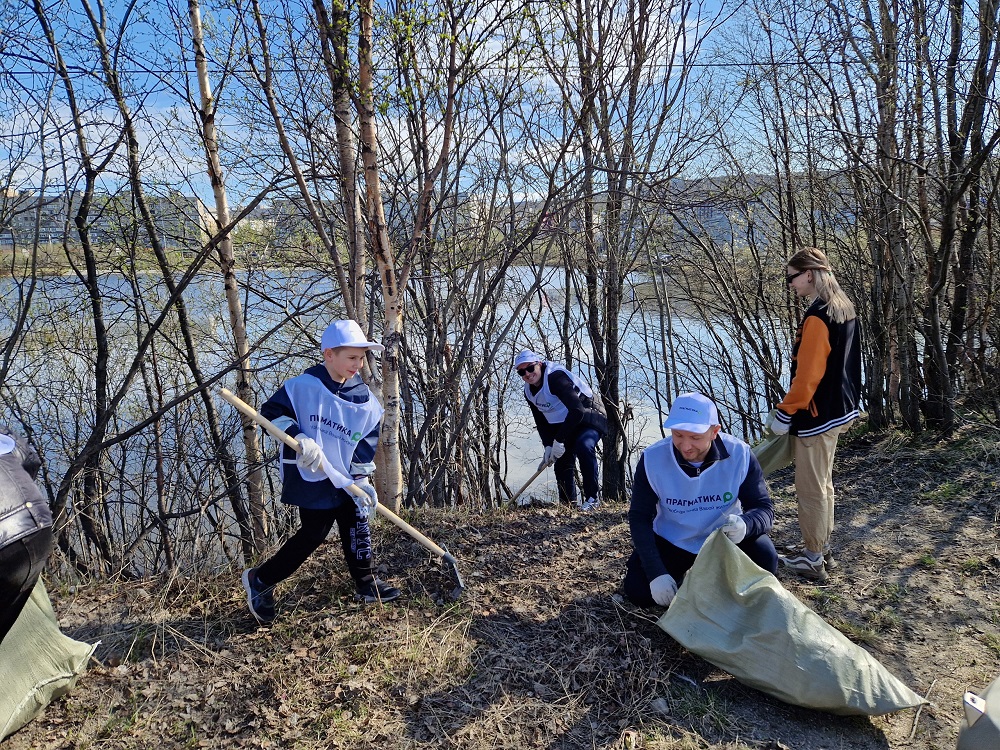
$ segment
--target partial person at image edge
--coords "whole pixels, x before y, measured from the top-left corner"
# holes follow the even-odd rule
[[[51,510],[34,481],[42,464],[36,451],[26,440],[0,432],[0,642],[4,639],[18,618],[44,568],[53,545],[52,520]]]
[[[525,398],[530,407],[544,450],[539,470],[552,465],[556,477],[560,502],[571,505],[575,504],[585,511],[594,510],[600,503],[600,482],[596,446],[608,429],[607,417],[603,410],[600,398],[596,396],[588,383],[562,365],[546,360],[541,354],[525,349],[516,355],[514,361],[515,372],[523,381]],[[578,461],[582,478],[584,500],[578,504],[574,473],[574,461]]]
[[[790,553],[779,558],[782,566],[806,578],[823,582],[837,565],[831,547],[834,519],[835,495],[832,476],[834,459],[839,438],[858,416],[862,374],[859,330],[855,308],[839,285],[827,256],[815,247],[804,247],[787,261],[786,282],[797,296],[811,301],[797,330],[792,350],[790,389],[777,407],[769,427],[777,435],[791,433],[795,468],[795,485],[802,544],[789,547]]]
[[[637,466],[628,518],[633,550],[626,564],[626,573],[622,586],[624,595],[637,606],[669,605],[709,534],[720,528],[754,563],[773,574],[777,571],[777,553],[769,535],[774,519],[773,504],[760,467],[748,443],[722,432],[716,404],[703,394],[694,392],[678,395],[663,426],[672,433],[643,451]]]
[[[301,527],[268,560],[243,572],[243,582],[251,612],[260,623],[269,623],[275,618],[273,588],[294,573],[324,541],[336,523],[347,567],[357,589],[356,600],[368,603],[392,601],[400,596],[400,591],[375,577],[371,538],[370,516],[374,513],[377,496],[369,478],[375,471],[374,461],[383,409],[360,376],[367,350],[382,351],[384,346],[368,340],[358,324],[351,319],[331,322],[320,339],[323,362],[286,381],[260,409],[261,414],[300,442],[300,454],[283,444],[281,458],[282,502],[299,508]],[[367,499],[358,501],[345,488],[354,482],[366,493]],[[331,470],[329,474],[324,471],[324,459]]]

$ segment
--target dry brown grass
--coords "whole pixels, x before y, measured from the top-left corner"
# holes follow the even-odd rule
[[[629,546],[624,506],[608,506],[589,516],[558,508],[525,508],[472,519],[420,510],[411,522],[456,555],[469,589],[457,603],[444,600],[454,581],[424,551],[389,525],[377,529],[378,555],[388,577],[405,590],[404,601],[370,608],[353,603],[337,545],[331,543],[278,590],[279,618],[272,628],[257,628],[246,610],[237,570],[218,576],[176,577],[65,590],[49,586],[65,632],[83,640],[101,640],[97,660],[74,691],[5,743],[7,750],[82,748],[463,748],[605,748],[675,750],[852,750],[953,748],[965,689],[980,689],[1000,671],[995,635],[1000,616],[997,587],[997,456],[962,438],[947,446],[913,445],[896,437],[860,436],[843,447],[838,464],[839,530],[834,547],[845,568],[824,587],[784,578],[787,588],[876,655],[895,674],[920,694],[934,684],[934,705],[924,708],[915,727],[913,710],[881,718],[842,718],[783,704],[737,682],[679,646],[654,624],[659,612],[634,609],[615,595]],[[788,542],[797,537],[789,471],[771,482],[779,499],[776,540]]]

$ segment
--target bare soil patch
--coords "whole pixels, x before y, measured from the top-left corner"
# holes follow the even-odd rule
[[[1000,442],[993,428],[981,428],[942,444],[912,442],[897,434],[854,434],[844,441],[837,461],[838,519],[834,550],[843,567],[823,587],[780,574],[789,589],[933,704],[878,718],[840,717],[784,704],[742,684],[684,649],[654,625],[660,610],[641,611],[622,602],[616,593],[630,546],[624,505],[606,505],[590,515],[563,508],[529,507],[478,517],[420,509],[409,520],[456,556],[469,589],[458,602],[444,601],[454,582],[419,546],[385,523],[376,532],[379,558],[392,582],[404,588],[405,600],[387,606],[353,604],[338,546],[332,542],[278,591],[279,620],[270,628],[258,628],[246,610],[237,570],[218,577],[171,578],[50,590],[64,632],[84,641],[102,640],[94,663],[73,691],[4,743],[11,750],[55,748],[600,748],[830,750],[954,748],[965,689],[979,690],[1000,674],[998,514]],[[784,544],[798,539],[791,469],[771,478],[778,509],[774,540]]]

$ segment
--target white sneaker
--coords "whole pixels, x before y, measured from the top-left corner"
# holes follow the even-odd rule
[[[825,562],[821,554],[817,553],[812,553],[807,550],[804,550],[796,555],[778,556],[779,564],[803,577],[821,582],[826,582],[828,578]]]
[[[840,567],[839,562],[834,557],[830,545],[827,545],[824,549],[823,555],[825,567],[827,571],[831,571]],[[803,552],[806,548],[804,542],[801,541],[795,544],[789,544],[781,546],[775,545],[782,549],[788,553],[798,554]]]
[[[597,508],[600,504],[600,497],[591,497],[593,498],[587,498],[580,506],[581,511],[591,511]]]

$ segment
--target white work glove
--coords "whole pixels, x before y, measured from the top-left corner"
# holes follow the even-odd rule
[[[721,528],[722,531],[733,543],[738,544],[744,540],[747,534],[747,524],[741,515],[731,514],[727,518],[725,523]]]
[[[553,463],[563,456],[566,451],[565,444],[558,442],[554,442],[551,448],[551,457]]]
[[[664,606],[669,606],[677,592],[677,584],[673,577],[668,574],[664,574],[653,579],[650,583],[650,589],[653,600],[658,604]]]
[[[312,439],[308,437],[303,433],[299,433],[296,437],[300,447],[300,451],[296,457],[296,463],[299,468],[304,468],[316,471],[321,471],[324,454],[320,446]]]
[[[355,484],[365,493],[365,498],[351,494],[357,506],[361,511],[363,516],[367,518],[374,513],[378,502],[378,498],[376,490],[367,478],[355,480]]]
[[[785,435],[789,432],[790,424],[791,423],[782,421],[778,416],[777,409],[769,424],[768,428],[774,435],[779,436]]]
[[[539,464],[538,471],[540,471],[546,468],[551,465],[555,461],[552,457],[552,446],[545,446],[544,451],[543,458]]]

